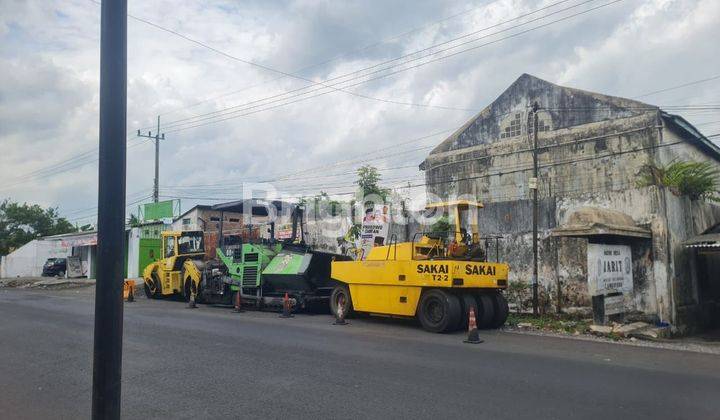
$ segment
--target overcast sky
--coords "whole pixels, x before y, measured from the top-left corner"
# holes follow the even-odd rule
[[[238,198],[241,182],[273,179],[296,172],[296,180],[275,183],[287,196],[352,190],[355,167],[367,162],[379,167],[388,186],[423,182],[417,166],[432,147],[496,97],[522,73],[529,73],[555,83],[613,95],[631,97],[720,75],[720,57],[716,40],[720,39],[720,0],[626,0],[507,39],[502,38],[612,1],[566,0],[543,11],[455,41],[451,40],[559,2],[524,0],[430,1],[188,1],[129,1],[129,14],[206,44],[234,59],[132,18],[128,23],[128,204],[151,195],[154,152],[151,143],[134,137],[136,130],[153,126],[159,113],[164,124],[233,107],[237,108],[167,127],[161,146],[161,196],[182,197],[183,210],[198,202],[213,203],[210,198]],[[0,197],[58,207],[73,222],[94,221],[97,196],[97,169],[100,6],[89,0],[0,0],[0,179]],[[720,77],[710,81],[641,98],[646,102],[661,105],[718,104]],[[452,41],[425,53],[432,53],[467,41],[466,45],[413,62],[415,55],[390,64],[408,64],[362,77],[380,66],[359,74],[338,91],[311,84],[342,76],[447,41]],[[681,113],[707,135],[720,132],[720,111]],[[441,56],[491,41],[498,41],[448,58]],[[560,12],[533,23],[529,21],[554,12]]]

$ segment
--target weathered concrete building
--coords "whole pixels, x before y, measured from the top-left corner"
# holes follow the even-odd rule
[[[588,306],[595,285],[587,281],[595,278],[594,244],[628,246],[632,280],[622,302],[626,311],[641,313],[669,323],[682,332],[720,322],[720,297],[716,288],[703,290],[704,277],[719,279],[717,273],[698,272],[690,267],[691,261],[681,243],[690,237],[704,232],[720,221],[720,206],[678,195],[663,187],[638,185],[639,176],[647,165],[666,165],[674,160],[707,161],[720,168],[720,149],[683,118],[642,102],[564,87],[524,74],[488,106],[435,148],[420,166],[425,172],[428,193],[446,199],[454,196],[469,195],[486,204],[479,217],[482,235],[502,235],[501,255],[511,266],[511,280],[531,281],[532,275],[532,201],[529,186],[533,165],[532,124],[528,124],[531,104],[538,103],[539,221],[539,282],[555,301],[559,289],[562,306]]]

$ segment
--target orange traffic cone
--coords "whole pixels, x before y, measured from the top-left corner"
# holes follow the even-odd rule
[[[468,318],[469,316],[468,325],[468,335],[467,339],[463,341],[464,343],[477,344],[484,342],[479,337],[479,332],[477,328],[476,320],[475,315],[475,311],[472,306],[469,310]]]
[[[290,303],[289,297],[287,292],[286,292],[283,299],[283,311],[281,315],[279,316],[282,318],[290,318],[294,317],[291,312]]]
[[[241,292],[239,289],[236,293],[235,303],[234,305],[233,312],[237,313],[241,313],[245,311],[242,308],[242,303]]]
[[[336,313],[336,318],[333,324],[336,325],[345,325],[349,324],[345,321],[345,301],[344,296],[340,296],[339,300],[338,301],[338,307]]]

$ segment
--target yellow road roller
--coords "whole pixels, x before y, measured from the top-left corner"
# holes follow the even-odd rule
[[[388,244],[372,248],[364,260],[350,261],[334,261],[331,265],[331,277],[339,283],[332,292],[330,305],[333,312],[337,317],[339,308],[343,315],[350,316],[354,311],[375,315],[417,318],[425,330],[436,333],[453,331],[466,327],[470,308],[476,311],[479,328],[498,328],[504,324],[508,315],[508,305],[502,291],[508,287],[508,264],[487,261],[488,243],[480,237],[478,230],[478,210],[483,207],[481,203],[465,200],[455,201],[429,204],[425,211],[440,212],[446,218],[449,229],[417,233],[410,242],[398,243],[391,238]]]

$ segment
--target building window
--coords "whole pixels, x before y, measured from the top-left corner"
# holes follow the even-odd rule
[[[191,223],[191,219],[189,218],[183,218],[182,221],[182,225],[187,226],[185,225],[190,225]]]
[[[240,222],[239,218],[229,218],[229,222],[239,223]]]
[[[520,135],[522,130],[521,119],[522,113],[516,113],[513,118],[509,123],[501,132],[500,137],[503,138],[508,138],[515,137]]]
[[[220,218],[218,217],[212,216],[214,217],[210,217],[210,221],[215,222],[219,222],[220,220]]]
[[[538,121],[538,133],[550,131],[551,129],[550,125],[544,120],[540,119]],[[533,134],[533,127],[531,124],[529,128],[529,133]]]

